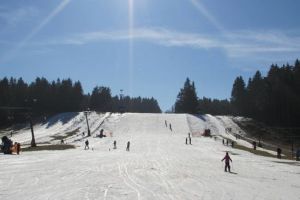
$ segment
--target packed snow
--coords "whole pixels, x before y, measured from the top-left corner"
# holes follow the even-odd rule
[[[211,129],[212,134],[218,137],[225,136],[235,138],[224,131],[228,127],[233,127],[235,131],[239,131],[238,126],[224,116],[216,117],[210,115],[196,116],[184,114],[142,114],[128,113],[122,114],[100,113],[90,112],[88,116],[92,137],[82,136],[82,132],[87,133],[87,127],[84,113],[65,113],[54,117],[34,127],[37,144],[48,143],[56,144],[60,142],[52,136],[65,136],[71,132],[75,133],[66,138],[66,143],[76,145],[75,149],[60,151],[23,152],[19,155],[0,155],[0,199],[20,199],[24,200],[45,199],[69,200],[96,199],[176,199],[180,200],[187,199],[219,200],[226,199],[268,199],[272,200],[281,199],[300,199],[300,169],[299,162],[283,160],[259,156],[223,145],[221,141],[212,138],[200,136],[204,129]],[[13,134],[12,139],[26,145],[30,143],[31,137],[30,129],[23,129]],[[224,172],[224,163],[220,161],[224,156],[227,150],[233,161],[232,166],[232,173]],[[192,145],[184,144],[190,132],[192,137]],[[96,137],[102,128],[107,137],[102,138]],[[84,150],[84,142],[88,138],[90,145],[89,150]],[[130,151],[125,150],[128,141],[130,141]],[[113,141],[117,141],[117,149],[113,149]]]

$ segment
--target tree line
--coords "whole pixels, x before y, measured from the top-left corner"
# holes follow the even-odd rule
[[[157,101],[153,98],[145,98],[137,97],[133,98],[128,96],[120,97],[111,95],[111,91],[109,87],[95,87],[92,92],[92,94],[84,94],[81,84],[78,80],[74,82],[70,79],[58,79],[55,81],[49,82],[46,78],[40,77],[37,78],[32,82],[28,84],[21,78],[9,78],[5,77],[0,80],[0,126],[7,125],[16,122],[21,122],[25,120],[29,113],[35,117],[47,116],[63,112],[77,112],[89,109],[101,112],[150,112],[157,113],[161,111]]]
[[[297,58],[294,65],[287,64],[280,66],[272,64],[266,76],[264,78],[258,70],[253,77],[249,79],[247,85],[241,76],[236,78],[233,85],[231,97],[231,101],[235,114],[247,116],[274,126],[299,126],[300,122],[300,63]]]
[[[156,99],[152,98],[133,97],[125,96],[111,96],[111,92],[110,88],[106,87],[98,87],[98,86],[93,89],[91,96],[89,97],[90,107],[93,110],[101,112],[126,112],[149,113],[161,113],[161,110],[158,103]]]
[[[300,122],[300,63],[297,58],[294,65],[287,64],[280,66],[272,64],[266,76],[264,78],[259,70],[250,78],[246,84],[242,76],[236,78],[233,84],[230,100],[224,99],[225,100],[212,99],[204,97],[200,100],[197,96],[194,82],[192,82],[187,78],[182,89],[179,91],[174,108],[174,112],[178,113],[203,114],[226,115],[236,115],[250,117],[273,126],[287,126],[291,127],[295,126],[299,126]]]
[[[232,108],[231,103],[227,99],[221,100],[216,99],[212,99],[204,97],[202,99],[197,97],[196,89],[195,86],[194,82],[187,78],[184,84],[183,88],[181,88],[177,96],[177,97],[173,111],[176,113],[202,114],[223,115],[232,114]]]

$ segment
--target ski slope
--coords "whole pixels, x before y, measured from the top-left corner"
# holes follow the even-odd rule
[[[132,113],[120,114],[98,114],[93,112],[88,116],[93,136],[89,137],[90,145],[90,150],[84,150],[84,139],[80,133],[86,130],[86,122],[83,113],[64,114],[43,124],[35,126],[37,142],[43,142],[58,143],[50,136],[57,135],[63,135],[68,132],[77,130],[78,134],[70,136],[67,140],[68,143],[75,144],[78,148],[64,151],[51,151],[25,152],[18,156],[14,155],[0,155],[0,200],[15,198],[24,200],[45,199],[68,199],[72,200],[93,199],[151,199],[176,199],[180,200],[187,199],[219,200],[226,199],[268,199],[272,200],[281,199],[300,199],[300,168],[299,163],[263,157],[222,145],[222,143],[211,138],[199,137],[192,137],[192,145],[185,145],[185,139],[190,132],[194,135],[209,127],[214,135],[226,134],[224,129],[229,126],[224,116],[222,119],[209,115],[199,117],[185,114],[136,114]],[[233,161],[232,169],[233,173],[224,173],[224,164],[220,161],[228,150]],[[26,143],[30,142],[30,130],[21,130],[11,139]],[[108,137],[100,139],[94,136],[103,128]],[[131,143],[130,152],[125,151],[127,140]],[[117,149],[112,149],[114,140],[117,140]],[[168,128],[171,122],[172,131]],[[62,120],[64,115],[68,120]],[[164,121],[167,121],[167,128]]]

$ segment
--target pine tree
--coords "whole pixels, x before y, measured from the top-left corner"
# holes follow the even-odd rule
[[[180,91],[177,97],[177,99],[175,105],[175,112],[178,113],[185,113],[196,114],[198,111],[198,100],[195,87],[194,82],[191,83],[189,79],[190,78],[187,78],[184,84],[184,86]]]
[[[236,78],[234,82],[231,94],[231,102],[235,110],[235,113],[239,115],[243,115],[245,114],[246,106],[247,106],[246,103],[247,99],[246,98],[246,92],[245,83],[242,77],[240,76]]]
[[[260,71],[257,71],[253,77],[253,78],[249,80],[247,87],[247,109],[248,107],[247,114],[251,117],[253,117],[257,119],[261,119],[265,117],[264,114],[265,109],[267,102],[266,103],[267,97],[267,86],[266,82],[262,77]]]
[[[111,112],[112,110],[112,100],[110,88],[106,87],[95,87],[92,92],[91,98],[90,101],[90,107],[93,111],[94,110],[101,112]]]

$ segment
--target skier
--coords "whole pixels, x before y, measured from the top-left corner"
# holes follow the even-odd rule
[[[225,172],[227,172],[227,167],[229,172],[230,172],[230,160],[232,163],[232,161],[227,151],[225,156],[221,161],[221,163],[224,159],[225,161]]]
[[[126,151],[130,151],[130,141],[128,141],[127,144]]]
[[[224,139],[222,141],[224,146],[225,142]]]
[[[277,148],[277,158],[281,159],[281,152],[282,152],[281,148]]]
[[[188,138],[186,138],[186,146],[188,143]]]
[[[172,132],[172,127],[171,122],[169,125],[169,128]]]
[[[85,150],[88,149],[89,149],[89,141],[87,139],[85,142]]]
[[[191,144],[191,135],[192,134],[188,133],[189,144]]]
[[[167,121],[165,119],[165,125],[167,128]]]
[[[99,136],[100,138],[104,137],[104,133],[103,135],[104,130],[102,128],[100,131],[100,135]]]
[[[253,146],[253,149],[256,150],[256,142],[254,141],[252,142]]]
[[[116,142],[116,140],[114,140],[113,145],[114,145],[113,149],[117,149]]]

